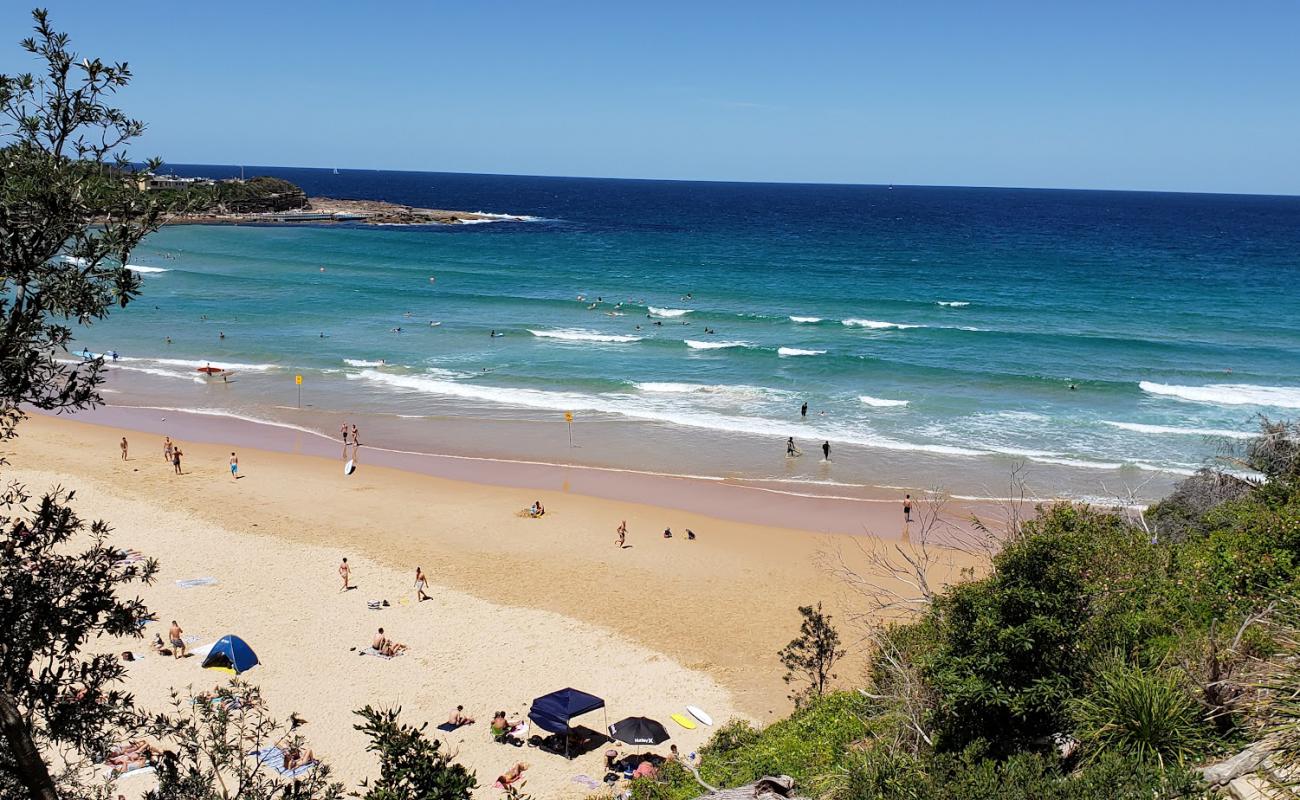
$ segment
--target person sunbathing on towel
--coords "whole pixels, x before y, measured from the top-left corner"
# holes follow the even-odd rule
[[[309,748],[304,748],[294,745],[285,745],[281,747],[283,755],[283,767],[284,771],[292,771],[300,767],[306,766],[315,763],[316,759],[313,751]]]
[[[521,779],[523,772],[529,768],[529,764],[522,762],[518,762],[498,777],[497,781],[504,788],[512,785]]]
[[[448,720],[448,724],[457,727],[474,723],[475,719],[464,714],[463,711],[463,705],[458,705],[450,714]]]

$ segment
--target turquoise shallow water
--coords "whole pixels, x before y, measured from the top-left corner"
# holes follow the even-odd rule
[[[132,260],[146,271],[144,298],[78,339],[93,351],[118,351],[110,402],[217,410],[327,430],[339,414],[367,414],[388,445],[781,481],[804,490],[841,492],[853,484],[947,486],[959,492],[987,495],[1016,460],[1027,459],[1040,491],[1092,497],[1132,484],[1154,494],[1251,430],[1255,415],[1287,416],[1300,410],[1300,199],[1124,193],[712,184],[263,169],[296,180],[312,193],[382,198],[425,205],[530,215],[531,220],[445,228],[173,227],[152,236]],[[782,458],[787,435],[810,453],[829,440],[833,463]],[[192,370],[207,362],[237,370],[230,385],[208,386]],[[568,449],[561,413],[577,413],[582,448]],[[293,375],[302,373],[310,413],[297,411]]]

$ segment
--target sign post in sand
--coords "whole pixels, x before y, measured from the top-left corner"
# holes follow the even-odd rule
[[[572,425],[574,417],[572,411],[566,411],[564,415],[568,429],[570,447],[573,448]]]
[[[302,390],[303,376],[300,374],[295,374],[295,382],[297,386],[298,396],[298,408],[301,409],[302,405],[301,401],[302,395]]]

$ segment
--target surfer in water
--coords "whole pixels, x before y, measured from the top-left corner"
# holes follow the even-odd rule
[[[787,441],[787,458],[797,457],[801,455],[801,453],[796,446],[794,442],[793,437],[789,437]]]

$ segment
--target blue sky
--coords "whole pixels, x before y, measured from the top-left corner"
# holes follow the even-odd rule
[[[138,76],[121,103],[151,126],[133,155],[159,155],[175,163],[232,163],[618,177],[1107,188],[1300,194],[1300,4],[1293,0],[1224,2],[925,2],[722,3],[422,2],[51,2],[52,17],[82,53],[129,61]],[[0,71],[16,72],[30,63],[15,44],[29,26],[23,3],[9,2],[0,13]]]

